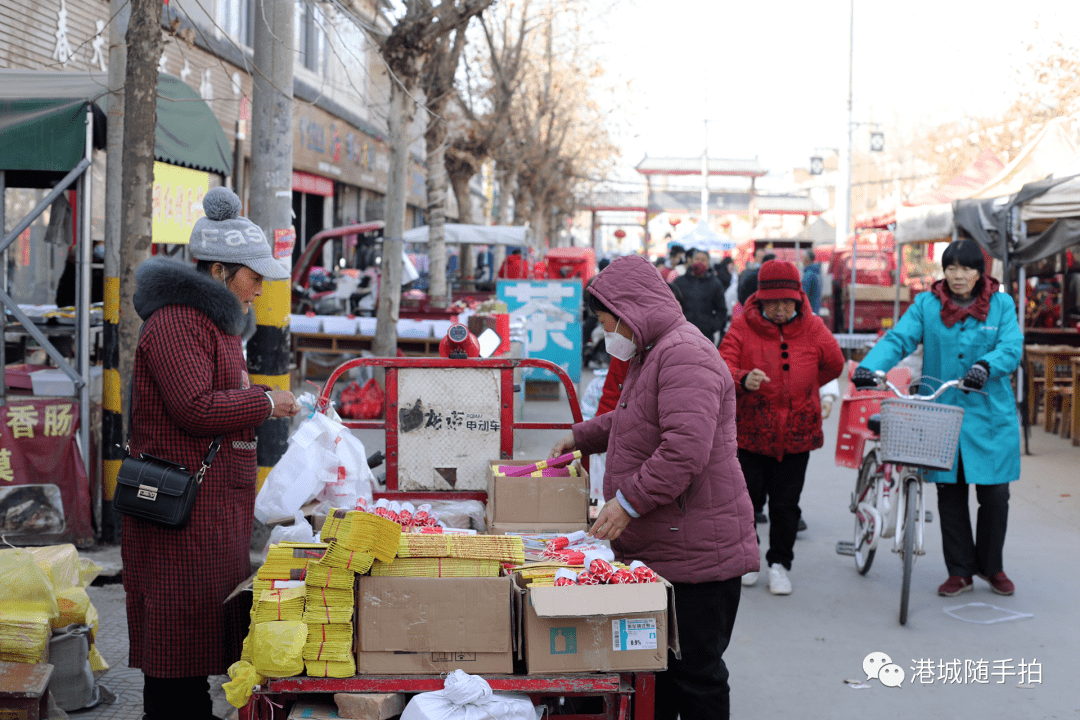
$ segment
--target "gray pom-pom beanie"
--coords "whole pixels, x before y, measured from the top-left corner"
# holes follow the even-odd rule
[[[198,260],[242,264],[269,280],[282,280],[290,277],[289,269],[275,258],[263,231],[248,219],[239,215],[243,205],[237,195],[227,187],[220,186],[211,189],[204,195],[203,204],[205,215],[196,222],[190,237],[190,250],[193,257]]]

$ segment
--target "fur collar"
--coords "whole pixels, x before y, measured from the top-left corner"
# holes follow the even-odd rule
[[[239,300],[223,285],[214,281],[210,276],[199,272],[190,264],[167,258],[155,256],[142,263],[136,271],[137,289],[133,298],[133,304],[138,315],[145,321],[160,308],[170,305],[183,305],[191,307],[203,313],[226,335],[240,336],[254,320],[254,312],[243,313]]]

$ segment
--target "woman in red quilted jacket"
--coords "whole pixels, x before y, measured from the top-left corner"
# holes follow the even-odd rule
[[[799,503],[810,451],[824,445],[819,387],[840,375],[845,360],[837,342],[819,317],[812,313],[795,264],[776,260],[764,262],[758,274],[758,289],[746,302],[745,313],[734,320],[719,349],[736,382],[738,455],[751,496],[768,493],[771,544],[765,556],[769,567],[769,591],[783,596],[791,593],[790,572],[800,512]],[[755,584],[757,572],[743,577],[744,586]]]
[[[736,455],[735,424],[735,383],[711,342],[683,316],[681,307],[655,267],[641,256],[625,256],[615,260],[586,287],[586,301],[604,326],[607,352],[626,363],[626,374],[615,410],[579,424],[551,450],[553,456],[576,448],[587,454],[608,452],[603,481],[605,503],[590,533],[596,538],[611,540],[617,558],[627,563],[639,559],[674,585],[682,658],[669,655],[668,670],[656,676],[657,720],[711,720],[729,717],[729,674],[722,656],[731,638],[741,592],[740,577],[759,568],[759,554],[753,531],[753,509]]]

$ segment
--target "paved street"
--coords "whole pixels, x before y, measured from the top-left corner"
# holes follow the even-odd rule
[[[745,589],[732,643],[726,655],[731,673],[733,718],[823,718],[842,717],[909,718],[918,716],[993,719],[1078,717],[1080,698],[1072,684],[1080,668],[1077,651],[1080,626],[1075,608],[1080,592],[1074,549],[1080,542],[1080,490],[1077,486],[1080,449],[1038,428],[1031,430],[1031,456],[1024,457],[1022,481],[1013,485],[1005,568],[1018,587],[1015,597],[994,596],[986,583],[976,579],[975,591],[956,598],[939,598],[934,592],[946,574],[941,557],[939,528],[935,521],[927,526],[926,552],[914,568],[909,623],[902,628],[897,621],[901,567],[897,556],[881,548],[867,577],[858,576],[851,557],[836,554],[836,541],[851,539],[853,520],[846,506],[856,471],[836,467],[833,461],[839,404],[826,424],[826,447],[812,454],[802,506],[809,530],[799,535],[791,578],[795,591],[788,597],[770,596],[763,577],[756,587]],[[127,652],[122,586],[108,585],[89,591],[101,615],[100,649],[113,668],[103,680],[119,697],[116,703],[74,716],[88,720],[137,719],[141,713],[141,675],[125,666]],[[845,684],[845,679],[864,680],[863,658],[871,652],[885,652],[907,675],[901,688],[889,688],[872,679],[864,689]],[[991,624],[972,624],[945,615],[945,609],[978,601],[1034,617]],[[938,663],[986,661],[988,683],[947,683],[939,677]],[[519,457],[543,456],[563,431],[522,432],[516,452]],[[524,406],[528,421],[570,420],[567,403],[532,401]],[[1021,661],[1041,667],[1041,680],[1021,689],[1018,673]],[[214,711],[223,718],[231,711],[219,691]],[[375,436],[364,436],[369,454],[379,447]],[[931,489],[928,504],[936,519],[936,498]],[[933,674],[915,673],[932,660]],[[765,541],[768,526],[758,526]]]

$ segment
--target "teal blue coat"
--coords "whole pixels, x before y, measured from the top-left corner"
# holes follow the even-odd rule
[[[1023,340],[1012,299],[1004,293],[993,293],[987,320],[980,321],[969,315],[951,327],[946,327],[940,318],[941,302],[931,291],[919,294],[893,330],[883,337],[860,364],[868,369],[886,371],[917,348],[919,341],[924,344],[922,375],[947,381],[962,378],[976,361],[983,360],[990,365],[990,377],[984,388],[987,396],[950,389],[937,400],[942,403],[965,408],[958,455],[963,458],[966,482],[972,484],[997,484],[1015,481],[1020,477],[1020,445],[1015,396],[1009,377],[1018,365],[1022,354]],[[957,462],[951,471],[931,472],[929,478],[932,482],[955,483]]]

